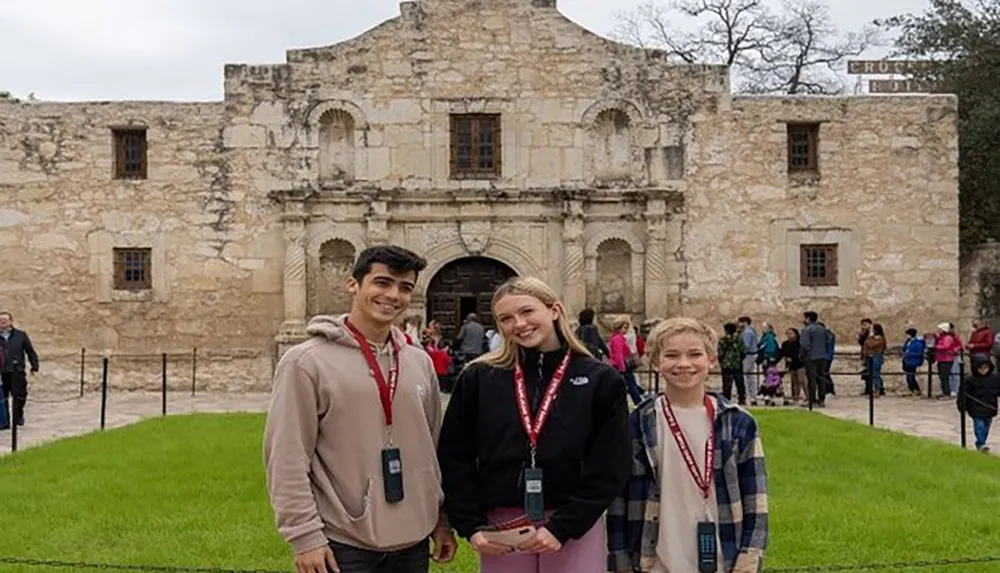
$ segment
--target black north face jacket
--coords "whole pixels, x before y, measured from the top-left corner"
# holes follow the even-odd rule
[[[3,364],[0,368],[0,372],[6,373],[19,372],[25,372],[25,355],[33,371],[39,371],[39,360],[36,352],[27,333],[12,327],[8,340],[0,336],[0,350],[4,355]]]
[[[581,537],[591,529],[626,483],[631,469],[631,452],[627,426],[628,410],[622,376],[608,365],[584,355],[574,354],[538,442],[537,463],[542,470],[545,508],[555,512],[545,526],[561,542]],[[448,519],[460,536],[468,538],[487,523],[486,513],[497,508],[524,508],[523,468],[530,462],[530,444],[519,415],[512,370],[475,363],[462,372],[451,397],[440,434],[438,452]],[[534,416],[553,374],[568,348],[564,347],[552,352],[520,351],[529,403]]]

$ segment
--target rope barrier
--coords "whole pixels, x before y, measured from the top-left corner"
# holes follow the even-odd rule
[[[0,563],[37,567],[66,568],[79,570],[126,571],[153,573],[290,573],[290,569],[243,569],[237,568],[131,564],[80,562],[6,556],[0,556]],[[864,571],[922,569],[932,567],[951,566],[1000,562],[1000,555],[979,557],[947,558],[901,562],[891,562],[808,566],[764,567],[764,573],[824,573]]]

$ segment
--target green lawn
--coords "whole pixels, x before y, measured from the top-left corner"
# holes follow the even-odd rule
[[[0,555],[99,562],[292,570],[288,550],[275,533],[264,487],[260,437],[264,418],[259,415],[195,415],[157,419],[123,429],[67,440],[0,459],[0,515],[3,521]],[[772,567],[1000,555],[1000,459],[799,411],[759,411],[769,465],[771,512],[771,546],[766,563]],[[476,558],[463,546],[457,561],[437,572],[474,572]],[[926,567],[922,572],[1000,572],[1000,565],[979,564],[935,569]],[[4,572],[48,573],[57,569],[0,565]]]

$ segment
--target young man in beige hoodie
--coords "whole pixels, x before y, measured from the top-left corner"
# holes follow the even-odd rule
[[[427,266],[424,258],[398,246],[378,246],[361,252],[346,287],[354,300],[347,316],[317,316],[306,327],[312,338],[286,351],[276,370],[263,442],[268,490],[279,533],[294,548],[297,573],[426,573],[429,567],[430,539],[434,542],[433,557],[436,562],[449,562],[458,547],[441,509],[443,497],[435,449],[443,411],[437,381],[430,357],[419,347],[406,344],[404,333],[392,325],[409,307],[418,274]]]

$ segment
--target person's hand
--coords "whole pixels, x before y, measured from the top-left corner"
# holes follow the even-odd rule
[[[297,573],[340,573],[340,569],[336,562],[334,555],[329,546],[323,546],[299,554],[295,556],[295,564]]]
[[[456,539],[453,532],[450,528],[443,527],[439,527],[434,530],[432,537],[433,544],[432,559],[438,563],[447,563],[453,560],[457,552],[458,547]]]
[[[517,549],[522,552],[540,554],[554,553],[560,549],[563,545],[544,527],[537,530],[534,537],[521,544]]]
[[[513,551],[511,547],[489,541],[481,532],[476,532],[470,539],[470,544],[474,550],[482,555],[489,556],[498,556],[507,554]]]

